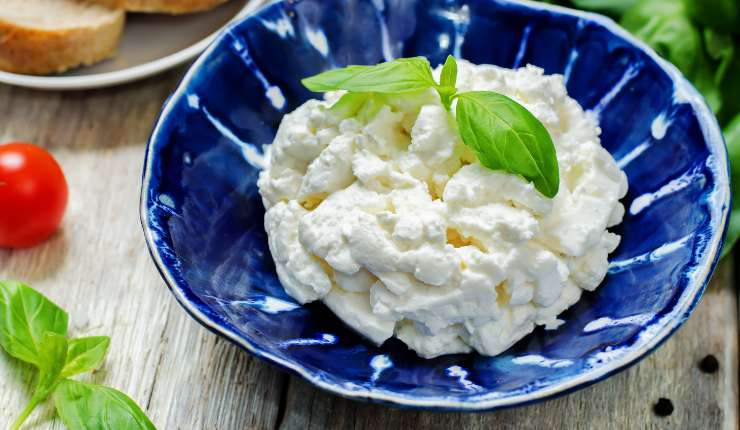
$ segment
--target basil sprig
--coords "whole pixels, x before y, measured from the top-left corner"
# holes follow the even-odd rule
[[[9,281],[0,281],[0,346],[11,356],[36,367],[38,371],[36,386],[28,404],[11,426],[11,430],[19,429],[37,406],[53,394],[57,411],[65,424],[70,430],[85,429],[156,429],[137,405],[124,394],[110,388],[87,384],[68,379],[73,375],[98,369],[104,360],[110,341],[108,337],[102,336],[68,339],[67,334],[68,316],[66,312],[40,293],[22,283]]]
[[[311,91],[323,92],[341,89],[353,92],[368,92],[397,93],[410,92],[425,89],[436,85],[428,60],[422,57],[415,57],[411,58],[404,58],[372,66],[364,66],[354,65],[339,69],[330,70],[302,80],[303,85]]]
[[[458,92],[456,88],[457,64],[453,56],[448,57],[442,68],[439,84],[434,80],[429,62],[423,57],[403,58],[371,66],[352,66],[332,70],[304,79],[303,84],[310,90],[317,92],[340,90],[349,91],[330,108],[340,117],[358,116],[362,120],[372,118],[383,106],[383,96],[387,94],[400,94],[432,88],[436,90],[444,107],[451,112],[453,100],[457,99],[456,118],[461,137],[464,143],[474,151],[481,164],[490,169],[516,174],[533,183],[535,188],[546,197],[551,198],[557,194],[559,186],[559,172],[554,144],[548,132],[541,122],[524,107],[510,98],[498,93],[488,91]]]
[[[559,181],[558,166],[554,145],[549,134],[541,122],[525,108],[504,95],[489,91],[464,92],[457,95],[458,102],[456,110],[456,117],[463,141],[476,153],[481,164],[493,170],[502,170],[520,175],[534,184],[536,189],[549,198],[553,197],[558,193]]]

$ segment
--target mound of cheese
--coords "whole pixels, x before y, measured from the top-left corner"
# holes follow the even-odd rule
[[[625,210],[619,200],[627,191],[627,178],[600,143],[598,122],[567,95],[561,75],[548,76],[534,66],[513,70],[459,61],[458,91],[489,90],[505,94],[526,107],[546,126],[556,146],[561,182],[557,197],[548,200],[522,177],[483,168],[461,140],[453,116],[442,107],[435,90],[387,97],[387,103],[368,123],[335,117],[329,108],[341,94],[329,93],[326,101],[310,100],[284,118],[269,152],[269,163],[257,182],[266,208],[265,226],[280,281],[290,296],[302,303],[321,300],[348,325],[377,344],[395,335],[423,358],[475,350],[486,355],[499,354],[541,324],[552,330],[562,322],[556,317],[579,299],[583,290],[593,290],[602,282],[608,267],[607,255],[617,247],[620,238],[606,229],[621,222]]]

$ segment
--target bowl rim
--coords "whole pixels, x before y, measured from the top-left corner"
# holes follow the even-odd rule
[[[182,97],[186,96],[186,91],[194,76],[200,72],[205,61],[232,29],[265,10],[286,0],[273,0],[227,25],[192,65],[161,109],[148,142],[144,161],[140,199],[140,218],[148,250],[162,278],[181,306],[204,327],[236,344],[254,356],[301,377],[318,388],[346,398],[401,407],[445,411],[489,411],[525,405],[555,398],[592,385],[641,361],[675,333],[688,318],[700,300],[719,261],[722,247],[727,231],[731,199],[729,175],[729,161],[723,136],[716,118],[701,95],[673,64],[662,58],[648,45],[630,34],[610,18],[602,15],[529,0],[483,0],[498,4],[523,6],[529,9],[552,12],[592,22],[641,50],[667,74],[674,85],[674,93],[681,93],[683,103],[690,104],[695,114],[711,156],[716,157],[714,171],[716,181],[709,212],[713,212],[710,226],[711,238],[702,259],[697,265],[682,296],[664,316],[637,334],[638,340],[628,347],[628,352],[589,370],[547,386],[502,397],[473,397],[463,400],[446,397],[421,398],[390,391],[329,382],[317,373],[298,363],[276,356],[221,325],[189,300],[168,266],[162,259],[149,215],[148,194],[153,176],[151,159],[159,142],[163,127],[168,121],[168,114]],[[651,336],[639,346],[635,347],[646,330]]]

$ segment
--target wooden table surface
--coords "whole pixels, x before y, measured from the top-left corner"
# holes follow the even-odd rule
[[[731,261],[723,261],[696,311],[685,325],[656,352],[637,365],[594,386],[551,401],[521,408],[485,414],[420,412],[358,403],[330,395],[253,357],[200,326],[181,309],[163,283],[146,250],[138,214],[139,187],[146,140],[159,109],[182,75],[182,69],[137,83],[111,89],[69,93],[40,92],[0,86],[0,141],[27,140],[48,148],[60,161],[70,185],[70,201],[61,231],[47,243],[27,251],[0,251],[0,279],[21,279],[44,293],[70,313],[70,332],[74,335],[109,335],[113,339],[103,369],[84,378],[121,389],[141,405],[159,429],[432,429],[453,428],[494,429],[537,428],[560,429],[738,429],[738,300]],[[6,428],[27,401],[33,373],[0,352],[0,428]],[[63,428],[49,403],[35,412],[25,429]],[[670,398],[676,410],[668,417],[657,416],[652,409],[659,398]],[[702,373],[697,362],[711,353],[721,363],[716,373]]]

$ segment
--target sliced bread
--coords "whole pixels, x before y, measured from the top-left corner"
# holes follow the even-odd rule
[[[100,4],[109,8],[116,9],[125,9],[125,6],[126,0],[88,0],[94,3]]]
[[[131,12],[160,13],[173,14],[181,14],[205,11],[226,2],[228,0],[93,0],[99,3],[107,6],[122,7]]]
[[[59,73],[81,65],[89,65],[113,56],[115,52],[124,26],[125,14],[123,10],[106,7],[102,5],[80,0],[0,0],[0,70],[28,74],[42,74]]]

